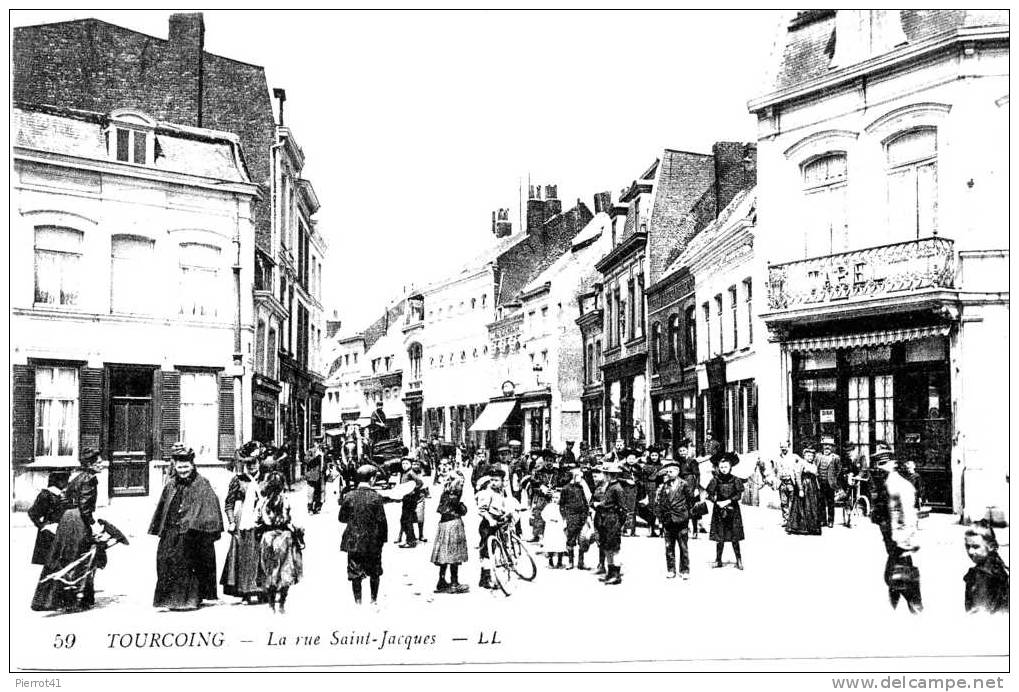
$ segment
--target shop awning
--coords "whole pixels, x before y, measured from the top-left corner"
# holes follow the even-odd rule
[[[861,333],[814,337],[791,340],[783,344],[788,351],[813,351],[852,348],[885,345],[947,335],[950,329],[949,325],[939,325]]]
[[[512,412],[517,403],[514,399],[509,401],[495,401],[487,404],[481,414],[470,428],[470,432],[489,431],[498,430],[505,422]]]

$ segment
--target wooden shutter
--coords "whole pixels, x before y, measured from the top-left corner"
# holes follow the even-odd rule
[[[233,461],[236,449],[234,421],[234,389],[233,376],[221,374],[219,384],[219,456],[220,460]]]
[[[757,383],[751,380],[746,386],[747,406],[747,427],[748,451],[754,451],[758,450],[758,419],[757,396]]]
[[[79,407],[80,413],[79,422],[79,451],[89,447],[100,450],[102,437],[103,423],[103,369],[82,367],[80,371],[79,382]]]
[[[30,463],[34,457],[35,369],[27,365],[12,365],[12,459],[14,464]]]
[[[169,461],[173,445],[180,440],[181,427],[180,422],[180,397],[181,377],[179,371],[161,371],[161,409],[160,436],[162,459]]]

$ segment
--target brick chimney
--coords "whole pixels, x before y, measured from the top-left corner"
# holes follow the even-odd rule
[[[737,142],[718,142],[713,145],[715,176],[715,217],[719,215],[739,192],[756,184],[756,145]]]
[[[604,192],[595,193],[594,198],[594,214],[603,213],[611,213],[612,207],[612,197],[611,192],[606,191]]]
[[[177,82],[176,94],[183,94],[182,98],[175,98],[175,103],[170,106],[170,110],[174,115],[173,121],[199,127],[203,126],[204,54],[204,22],[202,13],[177,13],[171,15],[169,21],[169,43],[175,60],[173,80]]]
[[[529,197],[527,203],[526,230],[529,234],[541,228],[547,220],[562,212],[562,203],[557,197],[557,185],[551,185],[530,185],[529,190]]]
[[[333,309],[331,319],[326,319],[326,338],[328,339],[333,337],[341,330],[342,323],[338,316],[338,311]]]
[[[509,218],[509,208],[501,208],[492,212],[492,233],[498,238],[503,238],[512,234],[512,224]]]

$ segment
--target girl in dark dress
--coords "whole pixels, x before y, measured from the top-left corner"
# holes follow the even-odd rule
[[[298,532],[292,522],[290,504],[284,492],[285,483],[281,474],[273,474],[267,481],[263,490],[263,501],[260,508],[259,525],[261,531],[258,573],[258,586],[263,589],[272,610],[284,613],[286,600],[291,586],[299,582],[303,575],[303,560]]]
[[[96,476],[104,466],[96,449],[85,449],[80,458],[81,470],[70,481],[65,492],[64,508],[37,587],[31,604],[32,610],[43,611],[89,609],[94,605],[94,584],[92,575],[87,577],[82,589],[71,588],[55,580],[41,581],[47,576],[62,569],[83,555],[91,546],[94,541],[93,534],[94,514],[98,495],[98,483]],[[99,551],[96,566],[105,567],[105,551]]]
[[[787,532],[791,534],[808,535],[822,535],[822,524],[820,504],[820,491],[817,475],[817,467],[814,461],[815,452],[813,448],[808,447],[803,450],[803,463],[799,464],[794,476],[794,494],[791,502]]]
[[[160,536],[156,555],[157,581],[153,601],[153,606],[177,610],[196,610],[204,599],[217,600],[215,542],[224,530],[218,500],[208,480],[198,474],[193,463],[194,452],[177,443],[172,453],[174,472],[170,480],[164,487],[149,529],[149,534]]]
[[[435,592],[440,593],[460,594],[468,591],[469,587],[459,582],[459,566],[468,560],[468,546],[462,516],[466,512],[466,508],[461,501],[464,483],[464,476],[458,469],[454,470],[448,459],[443,459],[439,466],[439,473],[443,478],[443,489],[437,510],[440,516],[430,561],[439,567],[439,577]],[[450,582],[446,581],[447,567],[450,574]]]
[[[55,526],[60,520],[65,509],[64,491],[68,484],[68,472],[51,472],[48,479],[48,487],[40,492],[26,514],[38,530],[34,546],[31,564],[44,565],[47,559],[55,537]]]
[[[707,486],[707,497],[714,505],[710,522],[709,539],[716,542],[716,559],[713,567],[723,567],[722,556],[725,542],[731,542],[736,559],[736,569],[743,569],[740,545],[740,541],[744,540],[744,532],[739,501],[743,493],[743,481],[731,473],[731,467],[740,460],[736,454],[729,452],[722,455],[718,463],[717,472]]]

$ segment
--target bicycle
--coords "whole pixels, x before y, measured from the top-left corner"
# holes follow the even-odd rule
[[[487,543],[489,558],[491,562],[491,575],[499,589],[508,597],[513,590],[511,581],[514,574],[520,579],[529,582],[534,580],[537,574],[536,564],[531,554],[514,530],[512,521],[504,521],[499,526],[497,532],[487,538]]]

